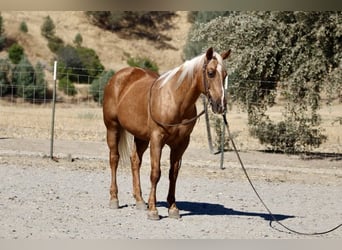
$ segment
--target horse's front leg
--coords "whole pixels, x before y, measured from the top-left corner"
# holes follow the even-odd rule
[[[179,144],[175,146],[171,147],[170,158],[169,182],[169,190],[167,199],[169,207],[169,217],[177,219],[180,218],[179,210],[176,205],[175,192],[177,179],[180,167],[181,167],[181,160],[184,153],[189,143],[189,137],[187,137]]]
[[[160,219],[157,208],[156,207],[156,193],[157,185],[160,179],[161,174],[160,165],[160,161],[163,144],[162,145],[162,140],[161,135],[155,135],[151,137],[150,143],[150,147],[151,169],[150,178],[151,184],[151,188],[148,203],[148,219],[154,220],[158,220]]]

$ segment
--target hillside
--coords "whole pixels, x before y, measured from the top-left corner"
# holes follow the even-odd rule
[[[173,39],[168,42],[174,49],[157,49],[154,43],[145,39],[124,39],[112,32],[103,30],[91,24],[83,11],[79,11],[4,11],[1,14],[4,20],[4,26],[6,35],[10,40],[15,40],[24,47],[25,53],[33,64],[39,61],[48,66],[53,59],[54,55],[47,46],[47,40],[41,36],[40,29],[44,18],[48,15],[51,17],[56,27],[56,35],[64,40],[65,43],[71,44],[78,32],[83,36],[83,46],[91,48],[95,50],[106,69],[112,69],[117,70],[123,67],[127,66],[125,54],[129,54],[132,56],[146,56],[155,61],[158,65],[161,73],[182,63],[182,52],[190,25],[187,20],[187,12],[177,12],[177,14],[172,20],[173,24],[171,29],[164,34]],[[29,30],[27,34],[20,32],[19,26],[22,21],[25,21]]]

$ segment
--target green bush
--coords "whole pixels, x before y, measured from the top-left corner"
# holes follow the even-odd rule
[[[80,33],[77,33],[77,34],[74,39],[73,43],[77,46],[80,47],[82,45],[83,39]]]
[[[10,84],[9,77],[8,77],[11,66],[9,61],[6,59],[0,59],[0,97],[3,96],[4,96],[9,93],[10,89]]]
[[[3,23],[3,19],[0,12],[0,51],[5,47],[6,39],[6,38],[4,34],[5,31]]]
[[[101,63],[95,51],[91,49],[83,47],[78,47],[76,48],[70,45],[67,45],[59,50],[57,54],[58,62],[65,67],[63,68],[60,73],[67,76],[70,80],[74,82],[85,83],[91,83],[96,77],[98,75],[103,71],[104,67]],[[69,71],[65,73],[65,69],[69,69]]]
[[[16,43],[14,43],[8,50],[9,58],[13,64],[18,64],[23,57],[24,55],[24,51],[23,47]]]
[[[108,70],[110,71],[105,71],[100,74],[98,78],[93,81],[90,88],[90,93],[95,101],[101,103],[103,102],[103,93],[105,85],[108,83],[109,79],[113,76],[115,72],[112,70]]]
[[[12,84],[15,85],[15,91],[17,95],[17,96],[22,97],[25,99],[30,99],[34,97],[34,88],[32,87],[34,84],[34,69],[32,65],[28,59],[24,56],[23,57],[20,61],[14,68],[12,72]]]
[[[19,30],[24,33],[28,33],[28,29],[27,25],[25,21],[23,21],[20,23]]]
[[[48,46],[50,50],[54,53],[55,53],[64,46],[64,41],[60,38],[56,36],[51,36],[50,38],[49,36],[48,42]]]
[[[283,121],[276,123],[270,121],[266,122],[266,121],[259,124],[251,129],[251,134],[257,137],[261,144],[271,145],[268,148],[273,151],[285,152],[286,153],[304,152],[312,148],[317,148],[328,138],[322,134],[319,128],[312,128],[310,125],[306,124],[302,121],[294,122],[296,121]]]
[[[61,92],[62,91],[69,96],[74,96],[77,92],[75,86],[68,78],[64,77],[65,78],[61,78],[58,82],[58,88]]]
[[[129,57],[127,60],[127,64],[130,66],[134,67],[138,67],[151,70],[158,73],[158,69],[159,71],[157,64],[148,58],[146,57]]]
[[[50,16],[46,16],[44,19],[44,21],[41,27],[41,35],[46,38],[48,39],[55,36],[55,25],[53,21]]]

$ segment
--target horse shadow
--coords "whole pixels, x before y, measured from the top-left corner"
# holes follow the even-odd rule
[[[224,207],[223,205],[201,202],[177,201],[177,207],[179,208],[181,217],[198,215],[223,216],[225,215],[230,216],[240,216],[255,217],[259,217],[267,221],[271,222],[276,220],[279,221],[296,217],[292,215],[277,214],[273,214],[273,216],[268,213],[251,212],[234,210],[234,209]],[[163,202],[157,202],[157,207],[168,207],[167,202],[161,201]]]

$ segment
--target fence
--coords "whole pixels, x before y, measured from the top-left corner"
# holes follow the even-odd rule
[[[50,132],[52,101],[52,94],[51,90],[54,82],[52,79],[48,79],[44,87],[32,85],[28,86],[12,85],[7,86],[6,95],[4,95],[4,84],[0,84],[0,137],[29,138],[33,138],[50,139]],[[98,141],[105,141],[105,131],[102,119],[102,113],[100,100],[95,101],[89,90],[90,84],[78,83],[76,81],[78,93],[73,96],[60,92],[57,95],[55,138],[63,140]],[[323,152],[327,154],[342,154],[342,130],[339,120],[342,116],[341,110],[342,106],[339,102],[332,105],[327,105],[323,104],[320,112],[322,119],[321,127],[325,130],[328,140],[314,151]],[[228,119],[231,123],[231,127],[240,150],[248,151],[251,150],[261,150],[266,149],[265,146],[260,144],[258,140],[250,136],[247,123],[247,112],[242,108],[232,103],[228,112]],[[207,142],[207,133],[203,119],[198,126],[201,131],[193,131],[197,134],[193,137],[195,141],[201,138],[202,142]],[[269,111],[273,118],[280,119],[282,115],[282,106],[274,106]],[[211,133],[213,142],[221,140],[215,130],[215,119],[211,118]],[[98,91],[93,93],[100,95],[103,91],[100,86]],[[95,79],[93,76],[88,76],[89,83]],[[202,109],[202,103],[198,102],[198,109]],[[215,149],[219,150],[220,145],[214,145]],[[37,92],[44,93],[37,98]],[[83,78],[87,76],[82,75]]]

